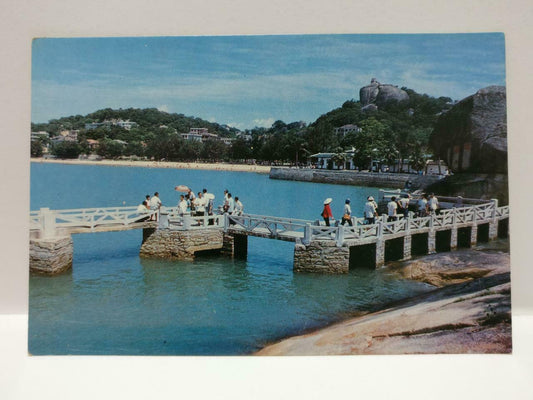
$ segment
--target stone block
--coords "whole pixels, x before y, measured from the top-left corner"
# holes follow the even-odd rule
[[[30,271],[45,274],[56,274],[67,270],[72,267],[73,255],[73,242],[71,236],[65,236],[61,237],[40,239],[30,239],[30,249],[29,253],[30,259]]]

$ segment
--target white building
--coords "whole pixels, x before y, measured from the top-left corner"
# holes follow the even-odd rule
[[[183,139],[185,140],[192,141],[196,141],[201,142],[202,140],[202,135],[200,134],[194,133],[188,132],[190,133],[184,133],[180,134]]]
[[[360,129],[357,125],[349,124],[334,129],[335,134],[339,134],[343,136],[343,137],[347,135],[349,133],[356,133],[361,131],[361,127]]]

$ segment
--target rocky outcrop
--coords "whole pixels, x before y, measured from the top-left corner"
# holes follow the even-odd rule
[[[432,255],[394,265],[390,267],[391,272],[400,274],[405,278],[418,280],[443,287],[413,298],[384,306],[378,311],[367,313],[314,332],[286,339],[261,349],[256,355],[324,355],[369,354],[508,353],[512,352],[510,274],[508,241],[496,241],[474,251],[462,251]]]
[[[440,116],[431,137],[431,144],[439,156],[447,162],[454,172],[463,171],[485,173],[507,173],[507,134],[506,111],[506,88],[502,86],[491,86],[481,89],[476,93],[462,100],[445,113]]]
[[[448,177],[432,184],[425,189],[428,192],[438,193],[444,196],[462,196],[463,198],[492,199],[498,199],[499,205],[501,206],[509,204],[508,175],[506,174],[459,173]]]
[[[405,101],[409,99],[409,95],[403,90],[391,84],[382,84],[373,77],[370,84],[361,88],[359,93],[360,97],[360,102],[365,110],[374,110],[374,108],[365,107],[372,104],[378,107],[392,101]]]
[[[260,350],[256,355],[305,355],[406,354],[428,354],[443,353],[447,354],[470,353],[510,353],[512,349],[511,318],[511,306],[509,274],[486,278],[482,278],[479,285],[467,283],[441,289],[408,302],[396,305],[382,311],[358,317],[313,333],[288,339]]]

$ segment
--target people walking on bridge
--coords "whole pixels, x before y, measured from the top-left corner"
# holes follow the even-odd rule
[[[327,198],[324,202],[324,208],[321,214],[325,222],[326,226],[330,226],[330,218],[332,219],[334,218],[330,207],[330,203],[332,202],[332,198]]]
[[[149,205],[147,201],[145,199],[137,208],[137,213],[142,215],[143,214],[148,214],[149,212]],[[137,221],[139,222],[146,221],[150,219],[150,216],[146,215],[145,217]]]
[[[396,201],[396,197],[394,196],[393,195],[387,205],[388,218],[388,222],[396,221],[397,219],[397,211],[398,205]]]
[[[180,200],[178,204],[178,211],[180,216],[182,216],[187,213],[187,211],[188,205],[184,195],[180,195]]]
[[[235,202],[233,198],[232,197],[231,193],[227,193],[227,208],[226,212],[232,215],[235,210]]]
[[[150,209],[153,211],[158,211],[152,216],[154,217],[150,219],[157,221],[158,219],[158,214],[160,209],[162,205],[162,203],[159,197],[159,193],[155,192],[153,197],[151,198],[150,203]]]
[[[435,193],[431,193],[429,197],[428,204],[428,210],[430,214],[436,214],[438,213],[439,203],[437,197],[433,194]]]
[[[352,214],[350,203],[350,199],[346,199],[345,202],[342,220],[340,225],[344,225],[347,221],[350,226],[354,226],[353,225],[351,218]]]
[[[244,208],[242,202],[240,201],[238,196],[236,196],[235,199],[235,209],[233,215],[241,216],[243,213]]]
[[[428,195],[424,193],[421,197],[418,202],[418,216],[420,217],[424,217],[428,215]]]
[[[205,215],[206,203],[206,199],[202,196],[202,192],[198,192],[198,195],[194,201],[195,210],[195,214],[198,216],[203,216]]]
[[[410,194],[404,194],[401,199],[398,200],[398,212],[399,214],[403,214],[404,218],[408,218],[409,212]]]
[[[365,220],[367,224],[374,224],[375,222],[375,217],[378,215],[377,210],[377,205],[373,197],[369,196],[366,203],[365,202],[364,210],[364,214]]]

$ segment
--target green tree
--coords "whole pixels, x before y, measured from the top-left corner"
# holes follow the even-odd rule
[[[245,140],[241,138],[237,138],[239,139],[234,140],[231,146],[230,151],[231,158],[235,160],[243,160],[248,159],[252,157],[252,152],[249,143]]]
[[[119,157],[123,154],[125,147],[124,145],[113,140],[107,139],[99,141],[99,145],[98,147],[97,154],[105,158],[111,159],[115,159]]]
[[[53,145],[52,150],[52,154],[59,158],[70,159],[77,158],[81,152],[81,149],[77,142],[64,141]]]
[[[221,160],[225,158],[228,152],[228,146],[221,141],[213,139],[210,139],[204,142],[203,148],[201,154],[200,153],[201,158],[211,161],[215,162]]]
[[[41,157],[43,153],[42,144],[43,143],[39,140],[35,140],[31,141],[31,157]]]

